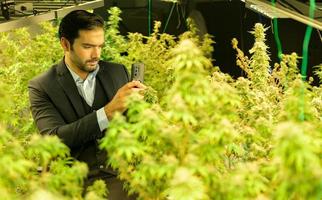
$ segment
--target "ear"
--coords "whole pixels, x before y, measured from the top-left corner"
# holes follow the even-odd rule
[[[71,48],[70,43],[65,37],[62,37],[60,40],[61,45],[65,52],[69,52],[70,50],[70,46]]]

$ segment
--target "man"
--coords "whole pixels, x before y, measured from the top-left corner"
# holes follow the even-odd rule
[[[95,180],[100,178],[106,180],[110,194],[108,199],[128,199],[127,195],[122,189],[122,184],[116,177],[116,172],[105,166],[106,160],[106,154],[98,149],[98,140],[103,137],[106,129],[108,129],[108,123],[113,117],[116,112],[123,112],[126,110],[125,103],[126,98],[135,90],[144,89],[144,85],[137,81],[129,82],[128,73],[126,69],[123,65],[107,62],[99,61],[101,50],[104,44],[104,32],[103,28],[104,22],[102,18],[96,15],[83,10],[77,10],[69,13],[63,18],[59,27],[59,36],[61,45],[64,51],[64,57],[61,62],[53,66],[46,72],[30,81],[29,86],[29,92],[32,114],[38,128],[42,134],[46,134],[57,135],[71,150],[71,155],[78,160],[86,162],[90,170],[88,177],[87,184],[91,183]]]

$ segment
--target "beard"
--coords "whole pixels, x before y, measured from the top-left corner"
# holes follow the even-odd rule
[[[99,59],[100,58],[92,58],[94,59],[86,60],[84,64],[80,66],[80,69],[84,71],[89,72],[89,73],[94,71],[96,70]]]
[[[99,61],[99,58],[94,58],[87,60],[83,61],[77,57],[77,58],[74,57],[73,61],[79,69],[85,72],[91,73],[92,72],[96,70],[98,61]]]

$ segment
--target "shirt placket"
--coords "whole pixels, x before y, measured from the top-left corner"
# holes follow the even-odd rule
[[[84,89],[84,93],[85,99],[89,106],[92,106],[93,98],[92,92],[91,89],[92,88],[91,85],[92,87],[91,82],[93,82],[89,80],[85,80],[84,83],[83,87]]]

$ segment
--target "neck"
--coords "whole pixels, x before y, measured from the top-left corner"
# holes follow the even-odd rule
[[[65,62],[71,70],[77,74],[81,79],[85,80],[87,77],[87,76],[89,73],[80,69],[72,62],[68,56],[65,56],[64,62],[65,60]]]

